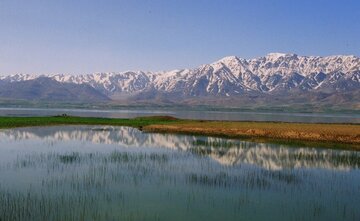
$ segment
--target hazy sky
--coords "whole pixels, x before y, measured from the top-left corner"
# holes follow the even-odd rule
[[[246,58],[258,57],[271,52],[291,52],[303,55],[360,54],[360,0],[265,0],[261,1],[221,0],[159,0],[139,1],[131,0],[125,1],[95,0],[0,0],[0,74],[29,73],[85,73],[134,70],[165,70],[179,68],[189,68],[214,61],[228,55],[235,55]]]

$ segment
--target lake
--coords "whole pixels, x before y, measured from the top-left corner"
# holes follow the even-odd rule
[[[24,220],[29,221],[50,220],[54,221],[81,220],[210,220],[277,220],[325,220],[360,220],[360,152],[314,148],[291,147],[284,145],[247,142],[238,140],[197,136],[144,133],[136,129],[127,127],[93,126],[52,126],[0,130],[0,220]]]
[[[165,115],[173,116],[179,118],[186,119],[209,120],[243,121],[273,121],[288,122],[329,123],[360,123],[360,114],[340,113],[298,113],[276,112],[247,112],[225,111],[175,110],[146,110],[132,109],[110,110],[73,109],[27,108],[0,108],[0,116],[52,116],[64,114],[75,116],[86,117],[124,118],[130,118],[146,116]]]

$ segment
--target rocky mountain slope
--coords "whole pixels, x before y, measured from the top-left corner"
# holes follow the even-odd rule
[[[50,78],[43,77],[39,77],[31,80],[19,81],[15,81],[4,83],[0,87],[0,97],[8,99],[16,99],[35,100],[51,101],[74,102],[81,101],[92,102],[96,102],[109,101],[110,99],[106,96],[96,90],[92,87],[86,84],[62,83],[54,80]]]

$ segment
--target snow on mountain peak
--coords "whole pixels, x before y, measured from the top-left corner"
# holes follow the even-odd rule
[[[232,62],[239,59],[237,56],[227,56],[225,57],[224,57],[221,59],[216,62],[218,62],[227,63]]]
[[[280,59],[278,58],[287,57],[291,57],[296,56],[296,54],[282,53],[270,53],[266,55],[266,58],[270,60],[274,60],[273,61]]]
[[[316,56],[299,56],[295,54],[285,53],[270,53],[263,57],[252,59],[244,59],[234,56],[228,56],[210,64],[204,65],[194,69],[188,69],[157,72],[151,72],[131,71],[116,73],[98,73],[86,75],[70,75],[58,74],[45,76],[60,82],[66,82],[80,84],[84,83],[89,85],[109,96],[123,93],[128,94],[135,94],[148,91],[159,91],[169,93],[181,93],[187,95],[193,96],[213,94],[227,96],[253,91],[264,93],[270,93],[280,90],[291,90],[295,89],[308,90],[320,90],[324,87],[330,87],[331,85],[340,84],[333,88],[360,88],[360,59],[352,55],[340,55],[324,57]],[[0,77],[0,81],[11,82],[30,80],[35,79],[40,76],[31,75],[18,74]]]

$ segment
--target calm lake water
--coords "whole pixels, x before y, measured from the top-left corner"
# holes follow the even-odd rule
[[[52,109],[30,108],[0,108],[0,116],[51,116],[65,114],[76,116],[89,117],[123,118],[131,118],[143,116],[168,115],[184,119],[218,120],[241,121],[271,121],[294,122],[311,122],[334,123],[360,123],[360,114],[336,114],[314,113],[308,113],[264,112],[247,112],[203,111],[197,111],[175,110],[170,111],[162,110],[100,110],[78,109]]]
[[[310,148],[299,148],[270,144],[253,143],[236,140],[196,136],[148,134],[133,128],[123,127],[85,126],[57,126],[55,127],[40,127],[0,130],[0,220],[24,220],[29,221],[50,220],[54,221],[81,220],[212,220],[287,220],[351,220],[360,221],[360,152]]]

